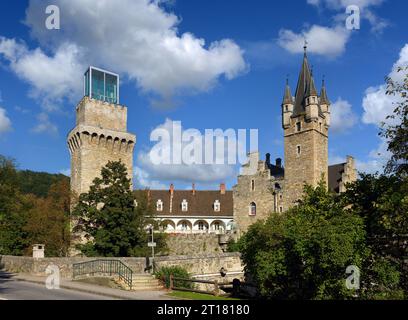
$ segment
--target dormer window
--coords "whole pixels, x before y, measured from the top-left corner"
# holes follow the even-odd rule
[[[186,199],[183,199],[182,203],[181,204],[181,208],[183,212],[188,211],[188,203]]]
[[[156,204],[156,207],[157,211],[163,211],[163,203],[161,199],[159,199]]]
[[[214,210],[215,212],[219,212],[220,210],[220,204],[219,200],[215,200],[214,205]]]

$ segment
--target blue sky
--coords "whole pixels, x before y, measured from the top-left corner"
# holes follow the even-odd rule
[[[356,157],[358,169],[370,172],[380,169],[387,155],[384,141],[378,137],[379,124],[392,109],[392,99],[386,96],[383,85],[385,76],[399,77],[393,71],[397,64],[408,64],[407,13],[408,4],[401,0],[330,0],[246,1],[186,0],[164,1],[135,0],[101,1],[92,0],[52,1],[31,0],[25,1],[1,2],[0,14],[0,154],[15,158],[21,169],[51,172],[67,172],[70,166],[66,135],[75,125],[75,105],[82,97],[82,75],[88,65],[95,65],[119,73],[121,77],[121,102],[128,107],[128,130],[137,135],[134,161],[136,186],[164,187],[173,182],[180,188],[186,188],[194,181],[199,188],[214,188],[223,181],[230,187],[236,182],[237,166],[224,170],[210,166],[202,168],[175,166],[164,170],[148,164],[147,155],[153,143],[148,139],[153,128],[164,127],[173,121],[182,121],[183,128],[210,129],[259,129],[259,153],[270,152],[273,158],[283,157],[283,142],[279,110],[287,74],[294,94],[302,57],[303,38],[308,38],[309,62],[313,65],[315,80],[319,87],[324,74],[333,112],[333,124],[330,131],[329,156],[331,163],[342,162],[347,154]],[[45,8],[50,3],[58,5],[61,15],[61,30],[45,29]],[[360,30],[345,30],[346,8],[351,3],[360,7],[361,21]]]

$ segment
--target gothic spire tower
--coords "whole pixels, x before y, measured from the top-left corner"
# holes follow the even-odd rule
[[[319,97],[316,89],[312,72],[309,66],[308,58],[305,45],[305,50],[294,99],[292,96],[288,83],[286,85],[282,107],[282,125],[284,132],[285,181],[285,202],[286,208],[293,206],[302,196],[304,184],[316,186],[322,178],[327,187],[328,181],[328,132],[330,124],[330,103],[328,99],[324,82]]]
[[[132,180],[133,151],[136,140],[136,135],[127,132],[127,107],[119,104],[119,76],[113,73],[100,69],[91,66],[86,72],[84,76],[84,97],[79,103],[76,108],[76,127],[68,134],[67,142],[71,157],[71,190],[77,195],[88,191],[90,186],[95,178],[100,176],[101,168],[105,166],[109,161],[117,161],[121,160],[127,167],[128,177]]]

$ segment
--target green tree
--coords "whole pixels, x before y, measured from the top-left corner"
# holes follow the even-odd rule
[[[345,287],[346,271],[347,266],[354,265],[361,267],[364,259],[368,254],[364,244],[365,236],[363,220],[352,212],[344,209],[343,205],[336,196],[327,192],[325,186],[322,182],[316,189],[306,186],[305,195],[300,204],[283,215],[272,214],[265,222],[261,221],[251,226],[248,231],[240,240],[240,247],[247,271],[253,277],[259,288],[262,295],[269,298],[292,299],[336,299],[351,298],[356,292]]]
[[[27,232],[30,244],[39,243],[45,244],[45,252],[46,256],[67,256],[70,244],[69,215],[70,217],[70,188],[69,183],[64,179],[52,185],[49,190],[48,194],[46,198],[37,198],[33,196],[33,207],[28,211],[26,224],[23,228],[23,231]]]
[[[0,157],[0,254],[18,255],[22,255],[27,247],[28,245],[28,235],[22,229],[26,223],[27,216],[26,212],[32,205],[32,204],[29,198],[22,195],[18,189],[16,166],[14,160],[1,156]]]
[[[147,224],[150,222],[146,216],[148,204],[147,198],[145,202],[140,200],[136,202],[135,196],[130,187],[130,180],[127,176],[127,171],[125,165],[120,162],[109,162],[101,171],[101,178],[95,178],[88,193],[80,194],[79,201],[73,212],[73,216],[76,220],[75,223],[74,232],[84,233],[88,243],[79,246],[80,250],[85,254],[89,256],[132,256],[139,255],[146,252],[147,248],[148,235],[146,231]]]
[[[382,130],[379,134],[388,140],[388,149],[392,154],[391,158],[388,162],[386,168],[386,173],[393,173],[406,178],[408,177],[408,71],[408,66],[406,67],[399,67],[397,70],[398,73],[404,73],[402,76],[402,81],[397,81],[389,77],[386,78],[387,86],[387,94],[396,97],[397,102],[394,103],[395,108],[392,114],[387,117],[387,120],[391,120],[391,124],[387,124],[383,123]]]

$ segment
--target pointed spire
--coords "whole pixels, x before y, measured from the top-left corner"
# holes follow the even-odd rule
[[[288,77],[287,77],[286,81],[286,85],[285,89],[284,96],[282,104],[293,104],[293,98],[291,93],[291,89],[290,89]]]
[[[325,82],[324,75],[322,81],[322,86],[320,96],[320,104],[323,104],[330,105],[330,102],[327,96],[326,88],[325,86]]]
[[[313,95],[317,95],[317,93],[312,76],[308,61],[307,52],[307,42],[305,39],[304,54],[303,61],[301,69],[298,80],[295,96],[295,104],[293,117],[294,116],[304,113],[305,111],[305,100],[307,96]]]

